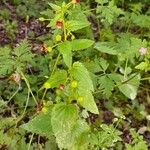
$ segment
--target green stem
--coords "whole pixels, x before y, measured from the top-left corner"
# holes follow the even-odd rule
[[[34,100],[36,104],[37,105],[38,105],[37,101],[31,89],[29,82],[25,76],[22,71],[20,72],[22,77],[26,84]]]
[[[52,71],[51,76],[53,74],[57,66],[61,53],[59,52],[58,56],[57,57]]]
[[[150,77],[145,77],[147,78],[142,78],[139,80],[143,81],[146,80],[150,80]]]
[[[62,12],[63,24],[64,37],[64,41],[68,40],[67,39],[67,33],[64,19],[64,12]],[[56,69],[57,65],[59,61],[59,59],[61,55],[60,51],[56,59],[53,69],[51,73],[51,77],[53,75]],[[42,101],[43,100],[46,94],[47,90],[46,88],[42,97]],[[54,46],[52,47],[55,47],[57,46],[57,44]],[[58,45],[59,45],[59,44],[58,43]]]
[[[140,73],[136,73],[135,75],[128,79],[114,86],[117,87],[118,87],[124,84],[125,84],[131,80],[139,74]]]
[[[90,12],[90,11],[94,11],[98,8],[94,8],[90,9],[83,11],[83,13]]]
[[[44,93],[42,97],[42,100],[44,100],[44,98],[47,92],[47,88],[46,90],[45,88]]]
[[[28,148],[28,150],[30,150],[31,145],[33,138],[34,134],[34,132],[31,136]]]
[[[7,103],[9,103],[12,99],[19,91],[21,87],[20,83],[18,88],[14,93],[9,99]]]
[[[16,125],[17,127],[18,122],[23,118],[27,108],[29,101],[30,91],[28,89],[28,94],[25,107],[23,112],[20,118],[17,120]]]
[[[140,73],[138,73],[136,74],[130,78],[120,83],[115,85],[114,88],[115,88],[127,83],[128,82],[138,75]],[[92,94],[96,94],[102,92],[102,90],[98,91],[97,91]]]
[[[127,70],[128,62],[128,58],[127,58],[125,66],[124,75],[124,79],[126,79],[127,75]]]
[[[67,39],[67,33],[65,25],[65,21],[63,21],[64,29],[63,27],[64,33],[64,41],[68,40]]]

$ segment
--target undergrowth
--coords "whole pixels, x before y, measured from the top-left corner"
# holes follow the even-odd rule
[[[145,134],[150,135],[150,130],[149,126],[150,122],[149,110],[150,104],[149,91],[150,51],[149,53],[150,43],[150,33],[149,29],[150,25],[150,4],[148,0],[142,1],[130,0],[126,1],[122,0],[94,0],[82,1],[78,0],[66,1],[50,1],[46,0],[41,2],[35,0],[27,1],[13,0],[10,4],[9,1],[3,0],[0,4],[8,7],[0,10],[0,18],[6,37],[10,39],[11,44],[3,44],[0,48],[0,116],[1,120],[0,127],[0,149],[16,150],[44,149],[55,150],[59,149],[74,150],[85,150],[114,149],[121,150],[125,149],[130,150],[147,150],[149,146],[149,142]],[[28,31],[28,23],[30,26],[30,21],[36,18],[43,29],[48,33],[36,37],[35,35]],[[16,44],[18,22],[19,20],[27,25],[25,38]],[[15,11],[18,18],[11,18],[11,12]],[[36,43],[39,46],[36,50]]]

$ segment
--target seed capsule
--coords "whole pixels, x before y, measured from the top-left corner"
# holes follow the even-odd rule
[[[71,83],[71,87],[73,88],[77,88],[78,84],[79,83],[75,80],[74,79]]]

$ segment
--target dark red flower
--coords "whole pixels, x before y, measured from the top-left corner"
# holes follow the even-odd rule
[[[42,44],[40,47],[40,53],[45,54],[43,53],[47,53],[47,49],[45,44]]]
[[[59,29],[61,29],[63,26],[63,22],[61,21],[57,21],[56,23],[56,27]]]
[[[73,3],[80,3],[80,0],[72,0]]]
[[[60,84],[59,89],[62,90],[63,90],[65,86],[63,85],[65,84]]]

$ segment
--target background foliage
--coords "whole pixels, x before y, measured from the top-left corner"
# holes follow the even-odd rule
[[[36,0],[1,0],[0,3],[0,105],[0,149],[16,150],[31,150],[29,149],[50,150],[64,149],[73,150],[84,150],[114,149],[121,150],[125,149],[130,150],[149,150],[150,122],[149,110],[150,106],[149,86],[150,82],[149,72],[150,68],[150,15],[150,0],[86,0],[80,1],[76,0],[70,1],[44,0],[40,1]]]

